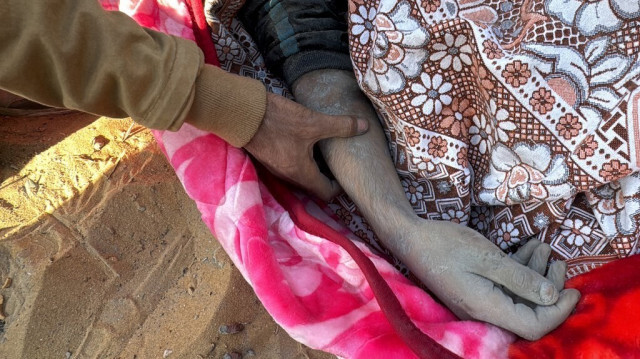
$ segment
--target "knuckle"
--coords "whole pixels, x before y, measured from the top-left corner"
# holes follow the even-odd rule
[[[534,341],[538,339],[539,337],[533,333],[529,331],[521,331],[517,333],[517,334],[524,339],[530,341]]]
[[[568,268],[566,263],[562,261],[557,262],[555,263],[559,263],[554,267],[557,268],[556,271],[560,277],[564,277],[566,273]]]
[[[349,132],[347,133],[352,134],[356,135],[358,127],[358,123],[357,118],[356,118],[352,116],[349,116],[345,118],[345,127]]]
[[[522,289],[526,287],[528,283],[527,276],[524,272],[525,271],[517,270],[513,270],[511,274],[511,281],[515,288]]]
[[[357,120],[350,116],[332,116],[332,128],[334,128],[336,133],[344,135],[355,134],[357,131]]]
[[[538,246],[540,246],[541,250],[547,251],[551,251],[551,246],[547,243],[542,243]]]
[[[524,339],[531,341],[537,340],[543,336],[545,332],[542,327],[541,323],[536,321],[532,322],[528,321],[519,321],[517,327],[513,330],[516,334]]]
[[[534,341],[538,340],[544,336],[545,332],[544,330],[539,327],[532,327],[528,328],[525,328],[526,332],[523,333],[522,337],[530,341]]]
[[[302,115],[297,117],[295,122],[293,125],[293,130],[296,134],[302,138],[312,138],[318,131],[322,130],[323,126],[322,121],[313,111],[307,110]]]
[[[503,268],[504,266],[504,262],[505,258],[509,258],[506,255],[499,251],[495,251],[492,247],[492,250],[490,250],[484,251],[483,256],[483,260],[492,267],[496,269]]]
[[[296,170],[295,166],[285,166],[280,168],[281,174],[292,180],[297,180],[301,179],[300,172]]]

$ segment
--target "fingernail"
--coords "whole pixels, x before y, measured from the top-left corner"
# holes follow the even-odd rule
[[[541,301],[545,304],[551,303],[554,299],[556,291],[555,288],[552,284],[546,282],[541,285],[540,292],[540,297]]]
[[[366,132],[368,129],[369,125],[367,120],[365,119],[358,118],[357,121],[357,130],[358,134],[362,134]]]

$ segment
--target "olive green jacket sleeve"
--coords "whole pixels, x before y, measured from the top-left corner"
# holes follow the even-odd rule
[[[217,134],[235,146],[244,146],[258,129],[266,109],[266,91],[260,82],[228,73],[216,67],[203,64],[203,53],[193,42],[143,28],[125,14],[119,12],[105,11],[96,0],[1,0],[0,8],[0,88],[45,105],[68,108],[110,117],[131,117],[139,123],[153,129],[178,130],[185,120],[200,128]]]

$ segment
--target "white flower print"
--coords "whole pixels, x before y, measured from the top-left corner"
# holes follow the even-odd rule
[[[520,241],[519,236],[520,235],[519,230],[515,227],[513,223],[509,222],[504,222],[500,224],[500,226],[497,231],[499,247],[504,250],[517,243]]]
[[[490,210],[488,206],[479,206],[471,208],[473,209],[470,211],[471,219],[471,225],[477,229],[478,231],[483,232],[487,230],[489,222],[490,214]]]
[[[490,123],[486,119],[484,114],[480,116],[477,115],[473,117],[473,125],[470,127],[469,132],[472,136],[470,141],[472,145],[477,146],[481,154],[489,152],[495,141],[493,134],[493,128]]]
[[[601,227],[608,236],[612,237],[618,235],[624,235],[628,236],[637,234],[637,221],[635,220],[640,214],[640,200],[632,197],[630,198],[625,198],[625,208],[613,215],[603,215],[599,218]]]
[[[350,20],[353,25],[351,30],[354,35],[358,36],[359,43],[363,45],[369,42],[374,28],[374,21],[376,14],[375,8],[368,8],[364,6],[360,6],[358,9],[358,13],[354,13],[350,15]]]
[[[498,142],[492,150],[490,171],[484,178],[482,183],[483,189],[479,195],[479,199],[485,203],[493,205],[511,205],[532,200],[539,200],[543,201],[561,198],[567,198],[574,194],[575,189],[572,184],[568,183],[569,171],[564,155],[557,155],[552,158],[549,146],[545,144],[530,145],[526,143],[516,143],[512,149]]]
[[[592,191],[595,196],[588,192],[586,194],[588,198],[596,198],[590,200],[592,206],[599,212],[606,215],[615,214],[624,209],[625,203],[624,195],[620,185],[620,180],[616,180],[593,189]]]
[[[607,236],[613,237],[620,235],[636,235],[637,225],[635,218],[640,215],[640,200],[636,199],[636,194],[640,192],[640,173],[636,172],[617,180],[609,183],[585,193],[595,213],[599,218],[599,223],[601,228]]]
[[[591,239],[590,237],[592,230],[591,226],[585,224],[581,219],[577,218],[575,219],[565,219],[562,226],[566,229],[563,229],[560,234],[566,238],[567,243],[580,247],[586,243],[590,243]]]
[[[632,57],[608,53],[607,49],[612,45],[612,39],[607,36],[601,36],[590,41],[585,45],[583,53],[570,46],[564,46],[553,44],[523,44],[523,48],[534,53],[546,61],[550,61],[554,65],[547,69],[533,65],[537,70],[549,76],[551,72],[562,73],[566,78],[553,86],[552,90],[560,93],[566,85],[575,89],[577,97],[573,106],[585,118],[590,118],[596,123],[603,120],[601,110],[611,112],[622,101],[622,97],[616,92],[610,86],[629,74],[638,72],[631,69],[635,62]],[[531,98],[529,104],[545,112],[551,110],[550,106],[555,99],[551,92],[540,89],[534,93],[538,98]]]
[[[406,195],[411,204],[415,204],[423,198],[424,187],[419,183],[413,180],[407,179],[403,179],[402,184]]]
[[[429,173],[434,171],[436,167],[433,161],[428,157],[416,157],[412,156],[411,159],[412,164],[416,167],[419,173],[424,177],[429,177]]]
[[[601,33],[610,33],[619,29],[623,26],[625,22],[640,17],[640,0],[598,0],[594,1],[574,0],[545,0],[545,7],[550,15],[552,15],[564,23],[570,26],[575,26],[584,36],[592,36]]]
[[[462,71],[462,64],[471,65],[472,63],[470,55],[472,52],[471,46],[467,42],[467,37],[461,34],[456,37],[450,33],[446,33],[444,37],[444,43],[435,43],[433,46],[434,53],[430,56],[430,60],[435,61],[440,61],[440,67],[443,69],[447,69],[453,65],[453,69],[456,71]]]
[[[414,83],[411,87],[411,90],[417,95],[412,99],[411,104],[416,107],[422,107],[422,110],[425,115],[440,114],[444,105],[449,105],[452,101],[452,97],[447,94],[452,88],[452,84],[448,82],[444,82],[442,75],[436,74],[432,77],[426,73],[422,73],[420,77],[422,84],[418,83]]]
[[[509,115],[508,111],[502,108],[498,108],[496,101],[492,99],[490,102],[490,110],[493,117],[496,134],[498,139],[503,142],[507,142],[509,138],[507,131],[512,131],[516,129],[515,123],[509,120]]]
[[[368,89],[375,93],[391,94],[402,90],[405,86],[407,78],[415,78],[422,70],[422,65],[428,55],[424,45],[428,43],[430,39],[429,33],[411,16],[411,8],[408,2],[403,1],[396,5],[396,1],[382,0],[379,6],[379,10],[374,20],[374,32],[371,36],[374,43],[364,77],[364,83]]]
[[[450,209],[446,211],[448,212],[442,213],[442,219],[445,220],[456,223],[464,225],[466,225],[468,220],[468,214],[461,210],[451,209]]]
[[[240,54],[240,50],[237,43],[230,37],[224,37],[219,39],[219,41],[215,42],[216,51],[220,62],[232,61],[234,58]]]

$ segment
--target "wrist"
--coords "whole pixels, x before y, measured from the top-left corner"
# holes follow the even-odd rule
[[[390,220],[378,228],[374,230],[379,239],[384,245],[388,249],[399,259],[405,264],[412,262],[415,256],[420,254],[418,247],[421,247],[417,241],[422,241],[423,234],[418,223],[425,220],[412,213],[410,214],[403,213],[400,217],[390,216]]]
[[[374,215],[363,213],[366,219],[382,243],[398,257],[404,260],[405,255],[403,255],[409,242],[419,230],[419,223],[424,220],[416,215],[412,208],[407,209],[401,206],[391,206],[385,208],[385,212]]]
[[[211,132],[221,137],[234,146],[241,147],[247,144],[258,130],[266,110],[266,90],[260,81],[229,73],[217,67],[205,65],[196,80],[194,99],[185,121],[200,129]]]

